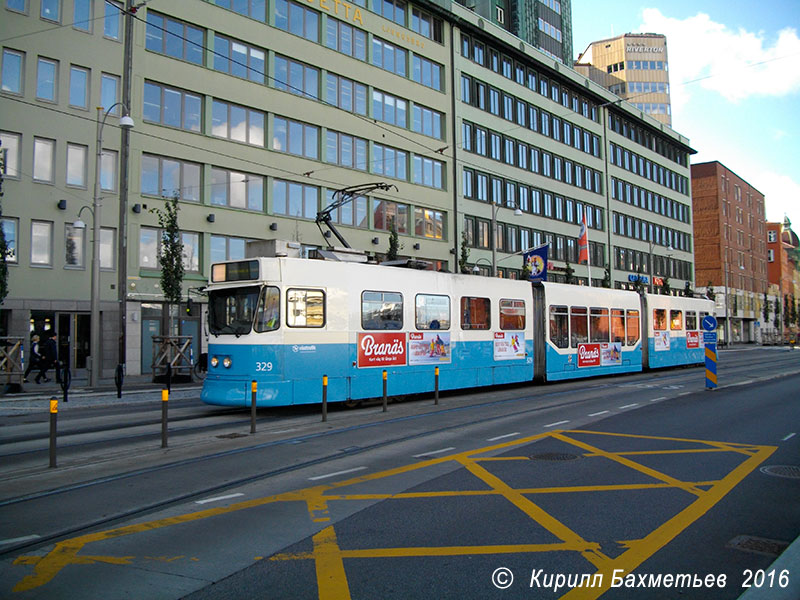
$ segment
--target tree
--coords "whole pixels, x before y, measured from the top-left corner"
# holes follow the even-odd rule
[[[179,228],[177,214],[179,209],[177,192],[172,198],[166,199],[164,211],[155,207],[149,211],[157,215],[159,224],[162,229],[161,246],[159,257],[159,263],[161,270],[161,286],[167,305],[166,307],[169,321],[168,326],[168,331],[172,331],[172,318],[171,305],[180,303],[182,299],[182,284],[184,275],[183,252],[183,245],[181,233]]]
[[[565,270],[565,282],[568,284],[574,284],[575,282],[574,274],[574,270],[571,265],[567,260]]]
[[[608,267],[604,268],[604,273],[603,278],[601,282],[601,286],[604,288],[611,288],[611,278],[610,271]]]
[[[389,239],[389,247],[386,259],[390,261],[396,260],[398,259],[399,241],[397,230],[395,225],[394,220],[392,220],[391,229]]]
[[[770,304],[767,292],[765,290],[764,294],[763,305],[763,320],[765,324],[769,322],[770,308]]]
[[[776,330],[780,329],[781,317],[781,309],[779,297],[776,297],[774,303],[774,326]]]
[[[789,298],[788,294],[784,296],[783,319],[784,325],[787,329],[791,323],[790,317],[791,319],[791,311],[789,307]]]
[[[462,235],[460,254],[459,263],[459,269],[460,273],[467,274],[469,273],[468,263],[470,251],[468,245],[468,239],[467,232],[463,230]]]
[[[663,279],[663,282],[661,288],[663,294],[666,295],[670,295],[671,286],[670,285],[669,278],[665,276]]]

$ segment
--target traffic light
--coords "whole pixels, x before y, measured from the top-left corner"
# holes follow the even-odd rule
[[[191,314],[193,305],[193,300],[189,297],[188,299],[187,297],[186,308],[186,314],[189,315]]]

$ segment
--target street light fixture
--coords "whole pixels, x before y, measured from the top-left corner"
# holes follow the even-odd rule
[[[492,238],[491,242],[492,244],[492,276],[497,278],[497,256],[496,258],[497,250],[497,211],[501,205],[493,202],[492,207],[492,216],[491,220]],[[524,215],[520,208],[514,205],[514,216],[518,217]],[[512,206],[507,207],[512,209]]]
[[[91,212],[93,216],[92,265],[91,281],[90,324],[90,347],[91,367],[89,373],[89,387],[98,387],[101,368],[100,345],[100,243],[101,221],[101,197],[102,139],[103,128],[110,113],[119,105],[124,109],[126,114],[120,118],[119,127],[124,130],[128,130],[134,127],[134,121],[129,115],[129,108],[123,102],[117,102],[105,109],[101,106],[97,107],[96,163],[93,205]],[[86,224],[79,220],[72,225],[79,228],[79,223]]]

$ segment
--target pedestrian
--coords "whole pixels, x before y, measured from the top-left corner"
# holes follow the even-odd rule
[[[41,364],[42,357],[40,353],[39,335],[34,334],[31,339],[31,349],[29,362],[24,374],[24,383],[29,383],[28,377],[29,373],[33,370],[41,368]]]
[[[57,369],[58,348],[57,347],[57,335],[55,331],[51,331],[46,341],[41,352],[42,358],[40,371],[35,380],[38,385],[42,379],[46,382],[50,381],[46,374],[47,370],[51,368]]]

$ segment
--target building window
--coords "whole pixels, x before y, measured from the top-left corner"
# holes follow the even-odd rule
[[[407,205],[385,200],[375,200],[373,207],[373,218],[374,228],[378,230],[390,231],[395,227],[398,234],[405,234],[409,233],[408,225],[409,219],[409,206]]]
[[[213,64],[215,70],[227,73],[237,77],[264,84],[265,79],[265,60],[266,54],[264,50],[243,43],[239,41],[215,34],[214,45],[215,54]]]
[[[61,0],[42,0],[40,8],[40,17],[49,21],[60,22],[60,16]]]
[[[408,157],[407,152],[378,144],[374,144],[372,160],[373,173],[380,174],[399,179],[407,180],[407,163]]]
[[[406,3],[402,0],[374,0],[374,10],[385,18],[405,27],[406,21]]]
[[[19,179],[20,175],[19,167],[20,161],[20,142],[21,138],[20,134],[8,132],[0,132],[0,152],[4,152],[4,176],[10,179]]]
[[[195,232],[181,232],[181,237],[183,245],[183,264],[185,271],[196,273],[200,272],[200,234]]]
[[[434,62],[414,54],[413,59],[413,63],[412,80],[436,90],[442,90],[442,66]]]
[[[7,247],[7,262],[12,263],[17,263],[17,242],[18,220],[14,218],[9,218],[0,218],[0,227],[2,227]]]
[[[319,153],[319,127],[284,118],[275,117],[273,124],[273,149],[280,152],[286,152],[312,159],[318,159]]]
[[[70,72],[69,105],[77,108],[88,109],[88,95],[89,77],[90,71],[82,67],[71,65]]]
[[[148,10],[147,15],[146,42],[146,49],[199,65],[203,65],[204,39],[204,34],[203,30],[167,16]]]
[[[355,82],[349,79],[329,73],[327,75],[326,98],[326,102],[346,111],[363,115],[367,115],[367,87],[360,83]]]
[[[172,197],[177,194],[179,199],[196,202],[200,200],[200,181],[201,165],[194,163],[186,162],[159,156],[143,154],[141,161],[141,194],[155,196]]]
[[[363,31],[339,20],[328,17],[327,20],[326,39],[325,43],[327,47],[354,58],[363,61],[367,61],[367,34]]]
[[[139,242],[139,263],[141,269],[158,269],[163,235],[163,230],[141,226]],[[200,272],[200,234],[193,232],[180,232],[183,247],[182,260],[185,271],[190,272]],[[113,230],[107,230],[111,235],[107,238],[108,258],[113,266],[113,254],[115,247]],[[101,268],[103,265],[101,247]]]
[[[265,142],[265,116],[263,112],[228,103],[215,99],[212,104],[212,135],[223,138],[263,147]]]
[[[319,97],[319,70],[315,68],[293,60],[280,56],[275,56],[275,75],[274,80],[275,88],[295,94],[308,97],[317,100]]]
[[[314,219],[318,210],[319,187],[276,179],[273,184],[272,211],[276,214],[298,218]]]
[[[441,20],[413,6],[412,11],[412,18],[411,27],[412,31],[439,43],[443,43],[443,28]],[[465,56],[469,57],[469,51]]]
[[[27,13],[26,0],[6,0],[6,8],[9,10],[22,13]]]
[[[104,37],[114,40],[121,40],[122,16],[123,12],[121,3],[110,0],[104,0]]]
[[[86,32],[91,32],[92,16],[92,0],[73,0],[73,28]]]
[[[296,3],[285,0],[276,0],[275,5],[275,26],[278,28],[316,43],[319,41],[319,14],[315,11]]]
[[[326,142],[326,162],[364,171],[368,169],[367,155],[368,141],[365,139],[334,131],[328,130]]]
[[[24,53],[5,48],[3,50],[2,75],[2,91],[17,94],[23,94]]]
[[[109,271],[114,270],[116,262],[116,245],[115,241],[116,235],[116,231],[111,228],[101,228],[100,237],[100,245],[99,249],[100,259],[100,269]]]
[[[415,235],[427,238],[436,239],[444,239],[444,217],[442,212],[421,208],[415,208]]]
[[[433,110],[420,105],[414,105],[412,111],[412,130],[427,136],[439,139],[443,138],[442,126],[444,115],[438,111]]]
[[[402,77],[406,77],[407,54],[405,50],[388,42],[386,42],[377,37],[373,37],[372,52],[373,50],[372,61],[373,65],[393,73]]]
[[[85,265],[85,228],[76,228],[71,224],[65,224],[65,263],[66,267],[83,268]]]
[[[265,0],[234,0],[232,3],[231,0],[215,0],[215,4],[224,8],[231,10],[248,17],[264,22],[266,17],[265,8]]]
[[[37,82],[36,95],[37,99],[55,102],[57,94],[58,61],[39,57],[37,64]]]
[[[67,143],[66,185],[83,188],[87,188],[87,168],[88,146]]]
[[[42,183],[54,183],[55,140],[39,138],[34,138],[33,180]]]
[[[407,127],[407,102],[404,100],[389,94],[374,89],[373,94],[373,112],[372,116],[377,120],[405,128]]]
[[[242,238],[214,235],[210,235],[210,259],[212,263],[220,262],[228,260],[240,260],[245,258],[246,244],[247,240]]]
[[[413,172],[414,183],[438,189],[443,189],[444,185],[443,176],[444,164],[440,161],[416,155],[413,158],[414,171]]]
[[[145,81],[143,115],[144,120],[191,131],[201,132],[201,108],[202,104],[201,97],[181,90]]]
[[[103,150],[101,154],[100,185],[101,190],[106,191],[116,191],[117,187],[117,173],[118,155],[117,151],[109,150]]]
[[[369,224],[368,219],[368,196],[358,195],[360,196],[354,196],[350,202],[340,206],[330,213],[331,219],[334,223],[361,228],[368,228]],[[330,206],[335,200],[333,190],[326,190],[326,207]]]
[[[263,211],[264,180],[262,176],[231,171],[215,168],[211,169],[211,194],[210,203],[213,205],[226,206],[256,211]]]
[[[33,220],[31,223],[31,251],[30,260],[32,265],[45,266],[52,266],[52,245],[53,223],[51,222]]]

